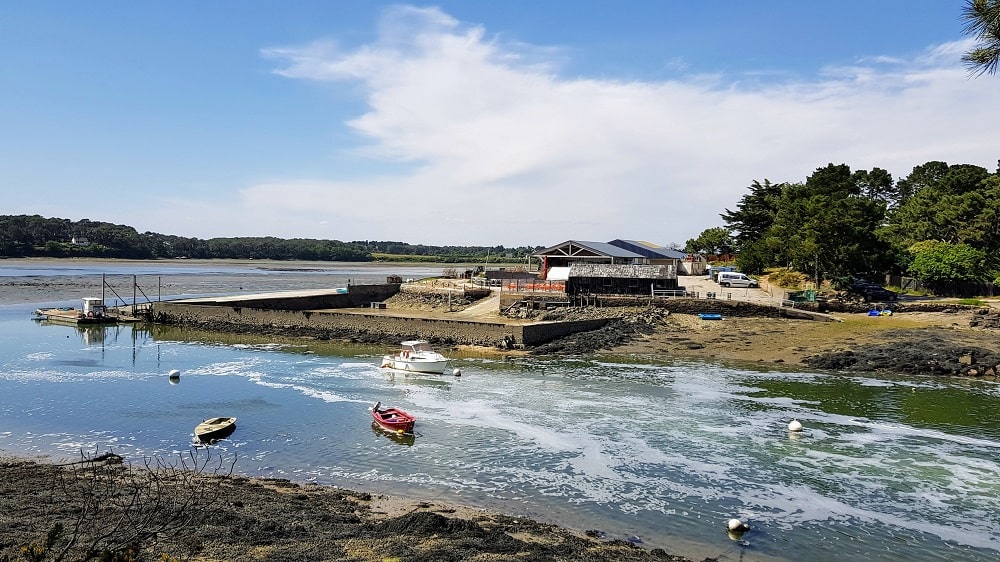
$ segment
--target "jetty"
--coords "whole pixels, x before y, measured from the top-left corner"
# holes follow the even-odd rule
[[[348,287],[195,298],[152,302],[146,318],[156,323],[182,325],[206,330],[337,339],[368,343],[397,342],[410,339],[423,339],[450,345],[469,345],[510,349],[532,348],[571,334],[592,331],[607,326],[612,320],[607,316],[554,320],[509,317],[500,313],[516,306],[538,310],[566,306],[564,293],[533,294],[516,291],[494,291],[464,310],[420,310],[405,306],[393,307],[393,297],[402,291],[402,283],[388,282],[383,284],[352,285]],[[812,311],[733,299],[729,300],[682,297],[671,298],[607,295],[587,298],[587,303],[575,303],[583,308],[654,307],[681,314],[718,314],[720,318],[741,316],[794,318],[834,322],[829,315]]]
[[[566,321],[539,321],[505,318],[498,314],[488,319],[477,319],[455,313],[392,308],[384,302],[401,291],[399,283],[351,285],[346,288],[195,298],[153,302],[148,318],[157,323],[193,326],[204,329],[254,333],[275,333],[311,336],[326,339],[348,339],[358,341],[401,341],[405,339],[426,339],[460,345],[475,345],[513,349],[538,345],[569,334],[597,329],[609,323],[607,318]]]
[[[68,307],[61,307],[39,308],[33,311],[33,319],[54,323],[74,325],[91,325],[139,322],[148,319],[151,301],[139,287],[135,275],[132,276],[132,294],[131,304],[122,306],[108,307],[106,303],[105,290],[110,290],[120,302],[126,302],[113,287],[108,284],[106,275],[102,273],[101,288],[101,297],[88,297],[82,298],[82,308]],[[137,297],[140,293],[147,301],[140,303]]]

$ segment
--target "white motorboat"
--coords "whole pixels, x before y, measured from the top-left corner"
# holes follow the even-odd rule
[[[387,355],[383,357],[381,366],[398,370],[421,373],[443,374],[446,370],[449,359],[434,350],[426,340],[412,340],[402,342],[399,351],[394,355]]]

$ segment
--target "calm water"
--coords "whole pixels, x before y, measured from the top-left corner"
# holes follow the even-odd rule
[[[239,472],[488,507],[609,534],[698,559],[711,555],[722,560],[996,560],[1000,552],[994,521],[1000,510],[1000,387],[991,383],[915,377],[883,378],[753,370],[698,363],[631,364],[612,361],[454,358],[462,377],[397,375],[377,368],[382,349],[260,341],[172,329],[134,330],[128,326],[89,329],[40,324],[28,319],[33,305],[0,306],[0,450],[74,460],[83,451],[111,449],[126,456],[173,455],[190,450],[193,425],[212,415],[238,416],[237,432],[215,448],[224,455],[236,455]],[[417,437],[400,443],[372,427],[367,409],[377,399],[417,415]],[[724,521],[733,516],[745,517],[753,527],[741,543],[727,538]],[[795,417],[806,426],[802,434],[790,434],[785,426]],[[169,370],[181,369],[180,384],[169,384]]]

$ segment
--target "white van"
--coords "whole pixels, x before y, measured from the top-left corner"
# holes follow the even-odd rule
[[[759,284],[757,280],[749,277],[743,273],[722,271],[718,275],[718,282],[721,287],[739,287],[758,288]]]

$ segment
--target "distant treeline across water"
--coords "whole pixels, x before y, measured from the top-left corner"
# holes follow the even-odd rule
[[[351,241],[266,237],[240,237],[201,239],[150,232],[139,233],[134,227],[84,219],[77,221],[33,215],[0,215],[0,257],[81,257],[135,259],[254,259],[355,262],[382,261],[432,261],[442,263],[465,263],[482,261],[490,257],[519,261],[541,247],[506,248],[502,246],[485,247],[471,246],[433,246],[390,241]]]

